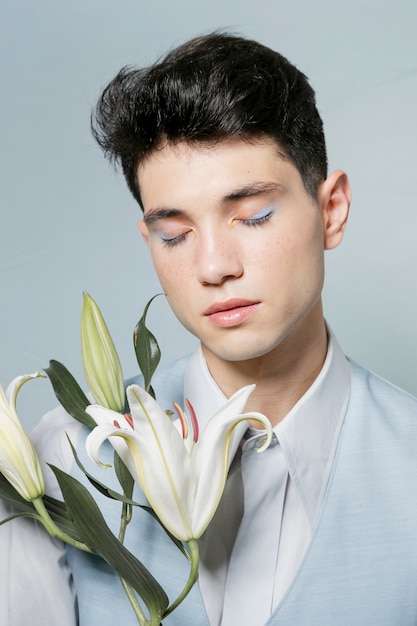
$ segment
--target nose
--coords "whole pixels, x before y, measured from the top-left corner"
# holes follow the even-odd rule
[[[243,266],[239,246],[228,237],[218,234],[212,234],[201,237],[196,250],[197,258],[196,269],[197,267],[197,279],[201,284],[210,285],[220,285],[228,280],[238,278],[243,274]]]

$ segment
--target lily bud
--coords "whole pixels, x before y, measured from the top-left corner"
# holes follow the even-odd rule
[[[85,293],[83,299],[81,321],[81,341],[83,368],[87,384],[97,403],[116,411],[122,411],[125,403],[125,395],[123,373],[118,355],[103,317],[98,306],[90,295]]]
[[[0,385],[0,471],[8,481],[25,500],[31,501],[43,496],[44,492],[44,479],[39,458],[29,438],[22,427],[16,411],[16,401],[17,395],[22,385],[29,380],[44,375],[39,372],[35,374],[16,377],[10,384],[5,393]]]

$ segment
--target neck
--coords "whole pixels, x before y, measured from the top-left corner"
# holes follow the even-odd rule
[[[267,416],[273,426],[282,420],[313,383],[321,370],[327,353],[327,334],[320,306],[320,313],[313,312],[300,322],[285,339],[268,354],[245,361],[225,361],[206,351],[203,345],[203,351],[211,374],[227,398],[244,385],[255,383],[257,388],[251,395],[245,408],[245,412],[255,411],[260,412]]]

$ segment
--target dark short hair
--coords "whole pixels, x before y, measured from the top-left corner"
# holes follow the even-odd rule
[[[129,187],[137,201],[142,204],[137,179],[137,168],[142,161],[165,142],[212,143],[235,138],[249,141],[267,136],[274,139],[283,155],[297,167],[307,192],[315,198],[318,185],[327,177],[327,160],[322,121],[316,107],[315,94],[305,75],[280,54],[257,42],[229,34],[215,33],[190,40],[172,51],[154,65],[141,69],[124,67],[104,90],[92,114],[92,128],[94,136],[110,161],[120,164]]]

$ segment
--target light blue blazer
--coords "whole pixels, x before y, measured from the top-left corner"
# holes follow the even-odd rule
[[[351,395],[323,505],[309,548],[290,588],[269,620],[266,626],[417,626],[417,400],[357,365],[352,363]],[[133,626],[137,623],[117,578],[101,560],[68,548],[68,558],[73,574],[78,597],[80,626]],[[188,575],[188,563],[148,514],[141,512],[129,534],[128,545],[154,574],[172,600],[178,595]],[[168,408],[174,399],[182,405],[183,378],[186,361],[182,359],[169,369],[161,371],[154,381],[159,402]],[[163,621],[164,626],[209,626],[198,585],[195,585],[187,600],[171,615]],[[97,496],[117,531],[119,509]]]

